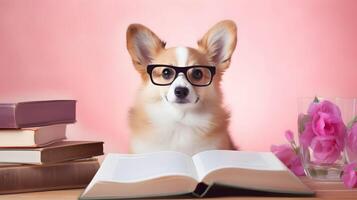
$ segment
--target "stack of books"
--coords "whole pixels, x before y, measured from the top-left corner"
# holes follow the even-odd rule
[[[0,194],[17,193],[24,192],[86,187],[99,168],[99,163],[95,156],[103,155],[103,142],[83,141],[70,141],[66,140],[66,125],[76,122],[76,100],[55,100],[51,101],[37,101],[6,104],[0,104]]]

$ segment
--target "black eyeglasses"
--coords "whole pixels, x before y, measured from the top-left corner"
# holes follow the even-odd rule
[[[216,70],[214,66],[206,66],[198,65],[183,67],[178,67],[169,65],[157,64],[147,65],[147,72],[150,76],[152,83],[156,85],[162,86],[166,86],[171,84],[177,77],[179,73],[183,73],[188,81],[194,86],[202,87],[210,85],[215,74]]]

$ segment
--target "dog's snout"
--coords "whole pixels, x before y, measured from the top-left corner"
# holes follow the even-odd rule
[[[182,99],[186,97],[187,97],[187,96],[189,93],[189,91],[187,87],[176,87],[175,90],[175,96],[180,99]]]

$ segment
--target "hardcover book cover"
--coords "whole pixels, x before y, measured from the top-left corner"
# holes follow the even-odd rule
[[[0,103],[0,128],[20,128],[33,127],[46,126],[56,124],[61,124],[74,123],[76,120],[76,100],[52,100],[50,101],[33,101],[14,103]]]
[[[95,174],[99,167],[98,159],[87,159],[85,160],[80,160],[54,164],[50,164],[41,166],[37,165],[23,165],[19,164],[15,165],[0,165],[0,194],[6,194],[26,192],[39,191],[54,190],[76,188],[82,188],[87,185]]]

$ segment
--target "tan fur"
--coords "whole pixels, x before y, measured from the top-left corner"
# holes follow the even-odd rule
[[[207,123],[208,129],[193,131],[200,137],[199,142],[202,142],[201,146],[194,150],[190,150],[186,151],[178,146],[176,149],[175,142],[172,143],[174,147],[160,142],[168,142],[156,134],[160,128],[156,126],[150,117],[148,111],[152,106],[159,105],[163,100],[159,93],[164,93],[168,91],[168,86],[153,86],[146,71],[146,66],[151,63],[172,65],[176,66],[177,62],[175,48],[165,48],[165,43],[151,31],[143,25],[135,24],[129,26],[127,33],[127,47],[135,67],[140,74],[142,79],[142,83],[138,91],[134,105],[129,112],[129,123],[131,130],[131,142],[150,143],[155,144],[153,150],[176,150],[185,152],[190,154],[197,153],[192,151],[206,150],[211,149],[235,149],[228,133],[229,117],[229,112],[223,108],[223,98],[220,86],[223,73],[229,66],[232,54],[236,45],[236,25],[231,21],[227,20],[219,23],[209,30],[198,43],[198,49],[188,48],[188,66],[193,65],[216,65],[216,74],[211,85],[207,87],[195,87],[194,90],[200,97],[200,103],[186,112],[193,112],[198,115],[203,115],[212,116]],[[222,30],[227,32],[227,34],[231,34],[229,47],[223,56],[216,56],[213,45],[217,45],[210,41],[215,33]],[[131,152],[136,153],[142,153],[131,146]],[[138,37],[140,39],[146,39],[149,41],[137,41]],[[180,121],[176,121],[180,125]],[[207,142],[207,147],[204,146]],[[182,138],[175,138],[179,140]]]

